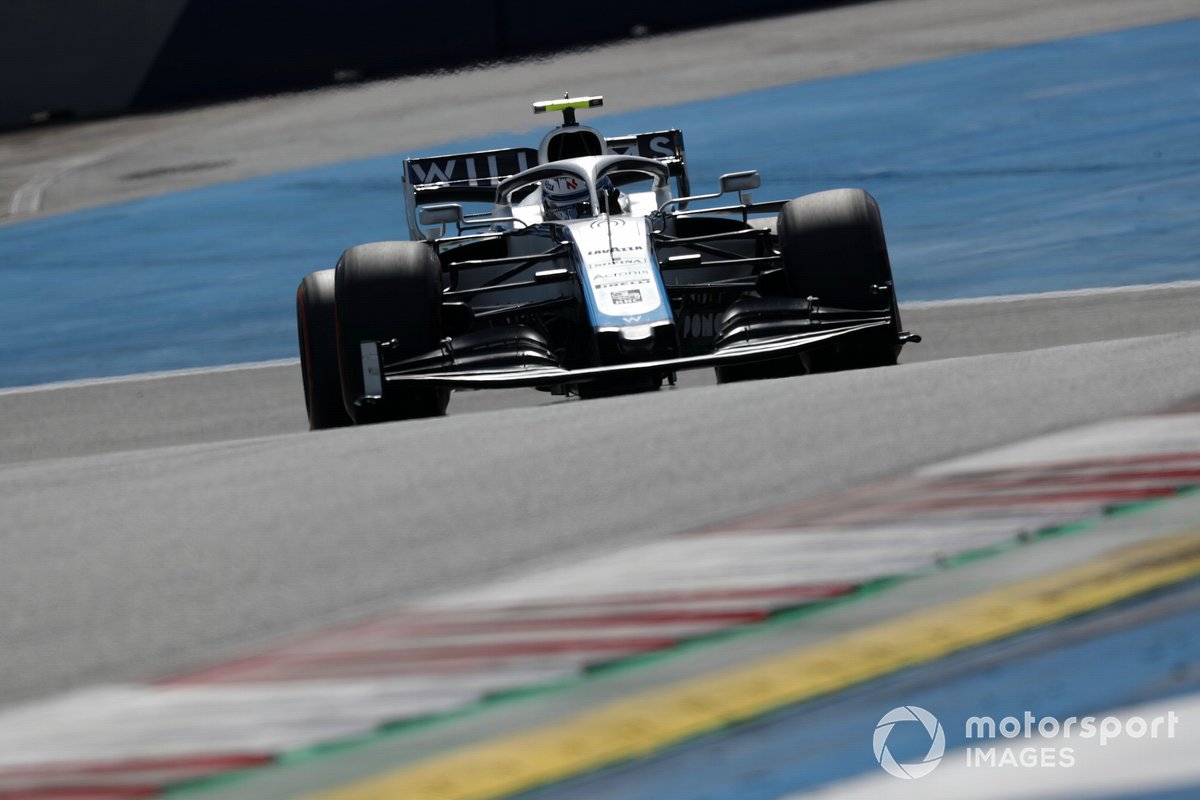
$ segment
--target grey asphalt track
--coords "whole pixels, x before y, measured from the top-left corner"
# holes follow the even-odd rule
[[[1199,332],[934,361],[883,369],[486,412],[315,434],[305,432],[12,464],[0,468],[2,602],[0,694],[8,701],[84,683],[149,678],[214,661],[279,635],[395,605],[402,600],[709,522],[749,509],[818,495],[935,460],[1082,422],[1162,407],[1200,392]]]
[[[397,605],[406,599],[658,536],[757,507],[821,494],[944,457],[1095,419],[1154,409],[1200,393],[1195,285],[1147,291],[906,308],[905,324],[928,338],[899,368],[720,387],[697,382],[654,395],[565,403],[523,393],[459,398],[451,418],[314,434],[305,433],[297,369],[285,365],[0,394],[0,705],[87,683],[151,679],[245,652],[280,636]],[[0,190],[6,194],[40,180],[43,210],[55,211],[376,152],[496,127],[528,127],[527,100],[589,76],[605,86],[657,64],[656,81],[630,90],[627,108],[659,101],[664,91],[681,100],[1019,42],[1197,15],[1200,3],[1171,0],[996,3],[992,0],[895,0],[840,8],[784,23],[752,23],[566,56],[552,65],[514,64],[492,71],[283,97],[193,111],[27,132],[0,138]],[[121,178],[136,171],[230,159],[232,165],[164,173],[153,185]]]

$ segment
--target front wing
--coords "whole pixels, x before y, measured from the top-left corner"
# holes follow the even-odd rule
[[[890,326],[893,322],[889,316],[876,320],[812,332],[757,339],[750,342],[730,344],[713,353],[673,359],[628,363],[571,370],[541,365],[519,368],[472,370],[449,368],[419,373],[385,374],[386,383],[393,385],[431,385],[462,389],[533,387],[583,383],[617,375],[632,376],[753,362],[799,354],[828,344],[830,340]]]

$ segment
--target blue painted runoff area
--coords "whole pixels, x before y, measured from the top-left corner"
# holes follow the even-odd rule
[[[880,200],[902,301],[1200,279],[1200,19],[983,53],[630,113],[585,116],[607,134],[680,127],[684,131],[694,190],[711,191],[719,173],[757,167],[764,179],[756,198],[785,198],[837,186],[863,186]],[[400,153],[185,192],[0,227],[0,386],[295,357],[294,290],[304,273],[333,266],[342,249],[361,242],[405,238]],[[538,132],[449,142],[420,154],[535,143]],[[620,105],[620,86],[582,88],[608,94],[611,107]]]
[[[946,759],[966,759],[966,747],[1026,747],[1024,738],[966,738],[967,718],[989,716],[998,722],[1010,716],[1023,722],[1028,711],[1034,719],[1103,716],[1123,707],[1191,693],[1200,688],[1200,636],[1196,607],[1182,603],[1186,610],[1176,609],[1150,620],[1139,618],[1105,630],[1082,629],[1094,616],[1068,622],[924,665],[817,702],[807,703],[633,764],[520,795],[513,800],[622,800],[773,800],[864,774],[883,773],[874,755],[873,738],[876,725],[891,709],[914,705],[933,713],[945,732]],[[921,762],[930,748],[930,735],[920,723],[901,722],[886,737],[886,747],[899,763]],[[986,780],[988,766],[980,767],[979,780]],[[1123,609],[1128,613],[1138,607],[1136,601]]]
[[[1088,800],[1196,800],[1200,795],[1200,785],[1192,785],[1178,788],[1144,791],[1129,793],[1108,794],[1101,796],[1093,796]]]

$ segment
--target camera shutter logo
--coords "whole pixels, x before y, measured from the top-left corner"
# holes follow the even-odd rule
[[[904,779],[913,779],[922,777],[933,771],[941,760],[945,750],[945,735],[942,727],[936,717],[925,709],[915,706],[902,706],[893,709],[885,714],[880,720],[874,732],[873,747],[876,759],[882,768],[891,775]],[[895,725],[903,722],[919,722],[930,736],[930,747],[924,758],[920,761],[905,763],[897,762],[887,747],[887,739]]]

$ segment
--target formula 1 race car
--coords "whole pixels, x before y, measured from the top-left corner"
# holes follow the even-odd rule
[[[721,382],[895,364],[903,343],[920,339],[902,330],[880,215],[875,200],[862,189],[834,189],[786,201],[754,202],[749,193],[761,184],[756,171],[724,174],[715,193],[691,195],[681,131],[673,130],[609,137],[576,122],[575,111],[603,104],[599,96],[534,103],[534,113],[562,111],[564,123],[550,131],[537,147],[406,159],[404,175],[410,240],[351,246],[332,269],[308,274],[297,289],[297,317],[306,406],[312,429],[444,414],[451,390],[523,386],[586,397],[655,389],[681,370],[711,366]],[[700,208],[704,202],[737,193],[737,202]]]

